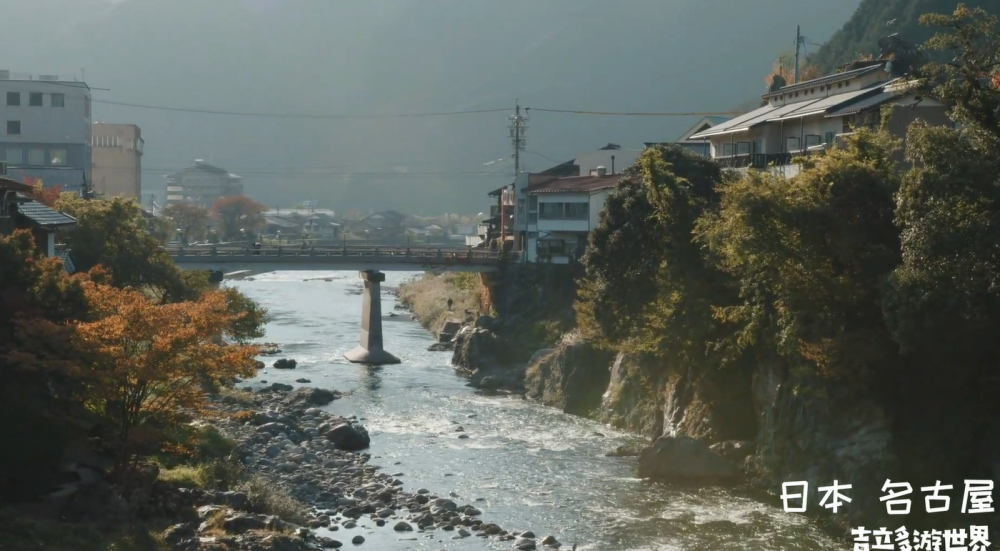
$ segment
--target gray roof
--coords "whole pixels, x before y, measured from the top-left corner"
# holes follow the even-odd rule
[[[213,173],[218,174],[224,174],[231,178],[237,179],[241,179],[241,177],[235,174],[230,173],[229,171],[213,165],[203,162],[197,162],[196,166],[190,167],[173,174],[168,175],[167,178],[189,172],[196,172],[196,171]]]
[[[871,66],[826,76],[815,79],[794,84],[787,85],[773,92],[766,94],[762,97],[766,98],[810,88],[817,86],[835,83],[840,81],[852,79],[884,69],[885,63],[881,63]]]
[[[53,209],[35,201],[31,201],[18,205],[18,211],[34,224],[44,228],[54,228],[62,226],[71,226],[76,224],[77,220],[73,217]]]
[[[898,96],[898,92],[888,92],[884,91],[875,95],[863,98],[857,101],[849,103],[827,114],[826,117],[836,117],[853,115],[870,108],[876,107]]]

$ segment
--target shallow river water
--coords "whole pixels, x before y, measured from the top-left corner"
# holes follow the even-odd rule
[[[386,349],[403,360],[400,365],[371,368],[348,363],[341,355],[358,344],[363,285],[355,272],[279,272],[230,283],[267,307],[272,317],[264,340],[281,344],[283,354],[262,359],[269,365],[278,357],[294,358],[299,364],[296,370],[282,371],[268,367],[249,383],[260,385],[262,380],[295,384],[294,379],[308,378],[313,386],[338,390],[348,395],[326,407],[340,415],[358,415],[371,434],[371,462],[391,474],[401,473],[407,491],[424,488],[443,496],[454,493],[459,503],[470,503],[483,510],[483,518],[511,531],[531,530],[540,538],[552,533],[568,551],[577,542],[579,551],[700,550],[846,550],[847,546],[828,537],[804,519],[730,490],[674,487],[635,479],[635,459],[605,457],[605,452],[638,439],[592,421],[568,415],[520,398],[481,396],[450,367],[451,352],[427,352],[434,338],[406,314],[383,321]],[[399,534],[362,527],[333,534],[348,541],[355,530],[369,539],[361,548],[382,550],[511,549],[511,543],[477,538],[452,539],[453,532]],[[389,273],[384,286],[395,286],[416,274]],[[383,315],[393,311],[396,303],[393,296],[383,295]],[[459,439],[458,425],[470,438]]]

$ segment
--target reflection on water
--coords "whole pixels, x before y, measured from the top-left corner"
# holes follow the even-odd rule
[[[405,315],[383,324],[386,349],[402,359],[402,364],[372,368],[348,363],[341,354],[357,345],[361,312],[360,281],[352,274],[313,274],[305,281],[301,273],[286,272],[233,283],[269,308],[273,316],[266,340],[280,343],[284,354],[264,360],[269,364],[282,356],[296,359],[299,367],[291,371],[265,370],[259,377],[287,384],[306,376],[315,386],[339,390],[349,394],[326,407],[336,414],[362,416],[372,438],[373,463],[402,474],[408,490],[426,488],[441,495],[451,494],[484,510],[484,518],[511,530],[533,530],[539,537],[552,533],[567,549],[578,542],[578,550],[823,550],[845,548],[800,517],[788,515],[737,491],[652,484],[635,478],[635,459],[606,457],[605,452],[638,439],[583,419],[515,397],[491,397],[476,392],[450,368],[450,352],[427,352],[432,336]],[[363,532],[378,549],[510,549],[510,543],[477,539],[452,540],[445,532],[422,534],[413,541],[400,541],[394,535]],[[399,285],[405,275],[389,273],[386,285]],[[393,311],[392,296],[383,296],[383,312]]]

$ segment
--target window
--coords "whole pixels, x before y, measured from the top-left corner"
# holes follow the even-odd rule
[[[722,156],[726,157],[734,155],[733,154],[733,152],[734,144],[730,143],[724,143],[723,146],[723,151]]]
[[[566,219],[589,219],[589,203],[566,203]]]
[[[825,135],[825,143],[828,144],[833,144],[834,142],[835,137],[835,133],[833,132],[827,132]]]
[[[799,138],[795,137],[786,138],[786,152],[797,151],[800,149],[799,142]]]
[[[6,153],[6,163],[13,165],[18,165],[23,163],[23,154],[22,149],[18,148],[7,148]]]
[[[51,107],[57,108],[61,108],[65,107],[65,94],[61,93],[51,93]]]
[[[6,106],[21,106],[20,97],[20,92],[7,92],[6,99]]]
[[[530,196],[528,206],[530,212],[537,212],[538,208],[538,196]]]
[[[6,127],[6,131],[7,135],[21,135],[21,121],[7,121]]]
[[[65,165],[66,163],[67,153],[65,149],[53,149],[49,151],[50,159],[50,164],[55,165]]]
[[[29,92],[29,106],[34,107],[43,107],[43,94],[39,92]]]
[[[540,203],[540,219],[561,219],[563,215],[563,203]]]
[[[45,150],[38,148],[33,148],[28,150],[28,165],[45,165]]]
[[[565,241],[560,239],[546,239],[538,241],[536,251],[539,256],[561,255],[565,254]]]
[[[805,135],[805,144],[807,148],[818,145],[821,143],[819,135]]]

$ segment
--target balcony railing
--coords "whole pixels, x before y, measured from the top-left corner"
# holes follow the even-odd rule
[[[814,146],[807,149],[782,153],[769,154],[763,153],[743,154],[724,157],[718,157],[715,159],[723,168],[736,169],[746,169],[750,168],[759,169],[764,169],[776,166],[784,166],[792,164],[792,160],[797,157],[802,157],[819,154],[828,149],[824,146]]]

